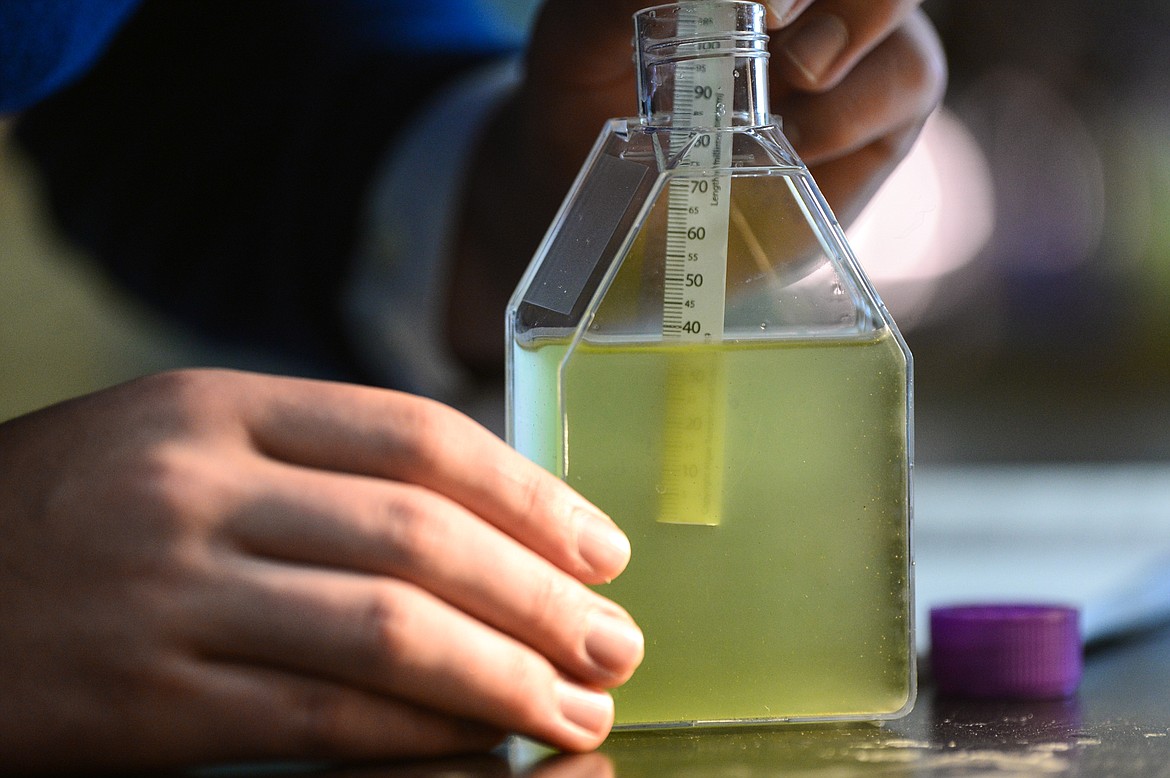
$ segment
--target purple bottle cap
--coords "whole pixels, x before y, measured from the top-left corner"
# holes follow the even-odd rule
[[[1083,667],[1077,609],[1069,607],[1033,604],[981,604],[936,608],[930,610],[931,668],[939,693],[970,697],[1027,700],[1063,698],[1072,695],[1079,684]]]

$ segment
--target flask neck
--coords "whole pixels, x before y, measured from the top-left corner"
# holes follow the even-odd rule
[[[736,126],[759,126],[771,123],[768,99],[768,37],[765,31],[766,10],[761,4],[739,0],[693,0],[648,8],[635,14],[636,52],[640,112],[643,123],[656,128],[724,128]],[[695,108],[695,97],[710,101],[711,110]]]

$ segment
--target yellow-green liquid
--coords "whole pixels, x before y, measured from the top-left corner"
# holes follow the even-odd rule
[[[615,692],[618,726],[701,721],[878,718],[899,714],[912,700],[907,484],[906,361],[895,339],[885,332],[881,336],[855,340],[705,344],[595,345],[582,341],[566,361],[558,395],[558,369],[569,344],[553,341],[514,351],[517,448],[559,475],[612,516],[630,536],[634,555],[625,574],[599,590],[629,609],[648,639],[645,660],[632,679]],[[661,521],[662,493],[673,489],[663,458],[671,385],[696,360],[723,384],[714,390],[723,411],[716,414],[721,434],[705,436],[718,450],[698,452],[698,460],[717,469],[721,501],[717,526]],[[558,396],[565,410],[564,433]]]

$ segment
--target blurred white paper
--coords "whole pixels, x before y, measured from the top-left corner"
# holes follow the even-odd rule
[[[921,467],[915,471],[915,530],[917,641],[921,651],[927,651],[930,607],[988,601],[1014,602],[1033,601],[1073,605],[1082,609],[1082,632],[1086,640],[1102,639],[1170,619],[1170,463],[1094,465],[1028,465]]]

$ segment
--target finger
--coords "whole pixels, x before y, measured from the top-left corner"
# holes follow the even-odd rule
[[[769,29],[775,29],[787,25],[816,0],[764,0],[768,11],[767,25]]]
[[[399,578],[415,584],[464,612],[527,645],[548,658],[566,674],[590,684],[613,687],[628,679],[643,657],[643,636],[627,613],[507,535],[447,499],[420,487],[271,464],[264,474],[264,487],[251,504],[230,521],[231,535],[253,552],[278,559]]]
[[[833,158],[845,156],[877,141],[921,124],[941,99],[946,77],[940,46],[932,28],[920,11],[913,16],[852,70],[836,88],[823,94],[794,93],[788,96],[781,107],[785,131],[808,165],[813,166]]]
[[[251,422],[259,449],[278,459],[313,468],[367,475],[416,484],[446,496],[497,527],[575,577],[592,584],[610,580],[624,569],[630,554],[628,539],[607,516],[554,476],[528,460],[469,418],[439,403],[401,393],[335,384],[288,379],[278,384],[284,391],[270,393],[258,403]]]
[[[905,156],[920,130],[920,125],[915,126],[893,133],[845,156],[832,159],[815,167],[811,171],[822,192],[840,223],[846,226],[850,225]]]
[[[565,680],[548,661],[528,647],[484,625],[414,585],[401,581],[255,561],[240,569],[242,580],[229,583],[205,615],[209,655],[227,661],[257,663],[350,685],[457,718],[478,721],[503,730],[518,732],[574,752],[596,748],[612,726],[613,702],[607,693]]]
[[[271,759],[337,759],[356,760],[443,756],[487,751],[502,742],[505,733],[497,728],[430,710],[349,686],[271,668],[198,659],[183,670],[186,677],[175,680],[197,691],[191,695],[197,705],[192,720],[200,723],[208,761]]]
[[[772,36],[773,63],[783,81],[800,90],[819,92],[832,88],[862,59],[904,21],[918,6],[921,0],[819,0],[810,4],[784,28]]]

